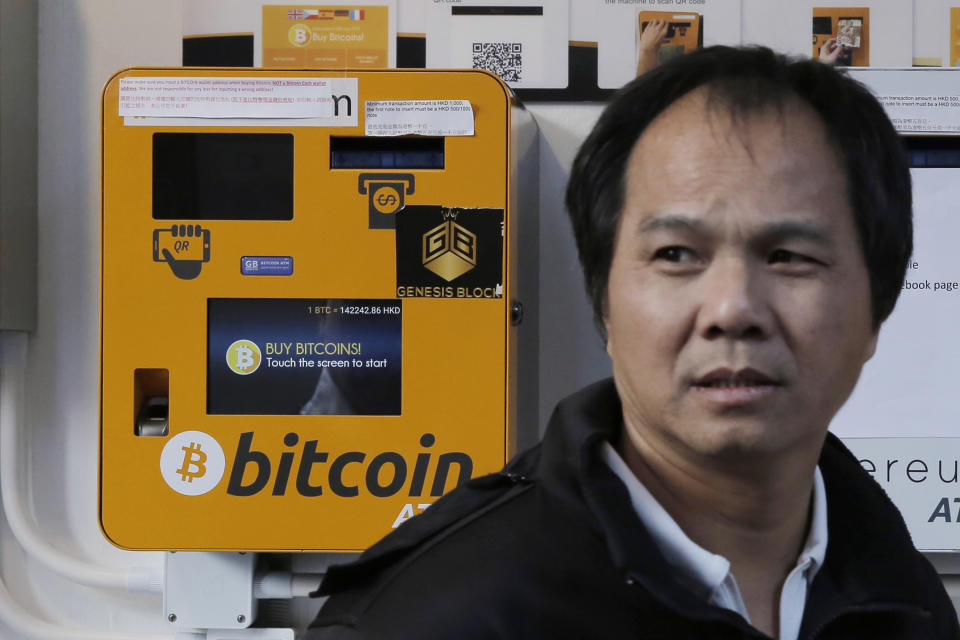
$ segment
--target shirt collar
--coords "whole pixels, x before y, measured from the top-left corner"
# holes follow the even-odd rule
[[[603,441],[601,455],[609,467],[626,485],[633,507],[668,563],[677,573],[677,578],[701,597],[709,599],[720,587],[730,572],[730,563],[725,557],[711,552],[698,545],[687,536],[676,522],[637,478],[619,454],[608,441]],[[825,488],[821,472],[818,466],[814,472],[814,477],[810,527],[805,544],[797,559],[797,566],[810,562],[805,576],[809,584],[823,563],[827,546],[827,513]]]

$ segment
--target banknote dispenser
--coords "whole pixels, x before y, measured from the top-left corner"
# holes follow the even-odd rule
[[[105,86],[102,105],[102,228],[100,517],[104,535],[118,547],[147,550],[355,551],[363,549],[470,477],[499,470],[516,448],[519,421],[536,433],[536,360],[525,373],[516,352],[536,343],[521,333],[535,328],[536,255],[518,256],[518,243],[536,247],[536,125],[497,77],[482,71],[357,71],[138,68],[118,72]]]

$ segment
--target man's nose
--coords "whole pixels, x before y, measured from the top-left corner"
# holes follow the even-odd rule
[[[709,266],[700,283],[700,306],[698,320],[698,330],[703,337],[710,339],[724,338],[735,339],[764,339],[770,334],[773,320],[762,275],[744,260],[730,258],[716,261]]]

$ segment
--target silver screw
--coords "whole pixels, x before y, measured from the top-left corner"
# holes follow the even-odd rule
[[[177,617],[174,613],[170,613],[168,616],[168,620],[171,624],[172,623],[176,622],[177,618]]]
[[[244,623],[246,619],[244,615],[242,614],[241,614],[237,616],[237,622],[242,624],[243,623]]]

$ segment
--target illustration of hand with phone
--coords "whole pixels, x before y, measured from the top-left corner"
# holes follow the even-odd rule
[[[168,228],[153,229],[153,261],[158,262],[166,262],[170,267],[174,275],[178,278],[188,280],[196,278],[201,272],[203,263],[208,262],[210,258],[210,230],[202,228],[200,224],[175,224]]]

